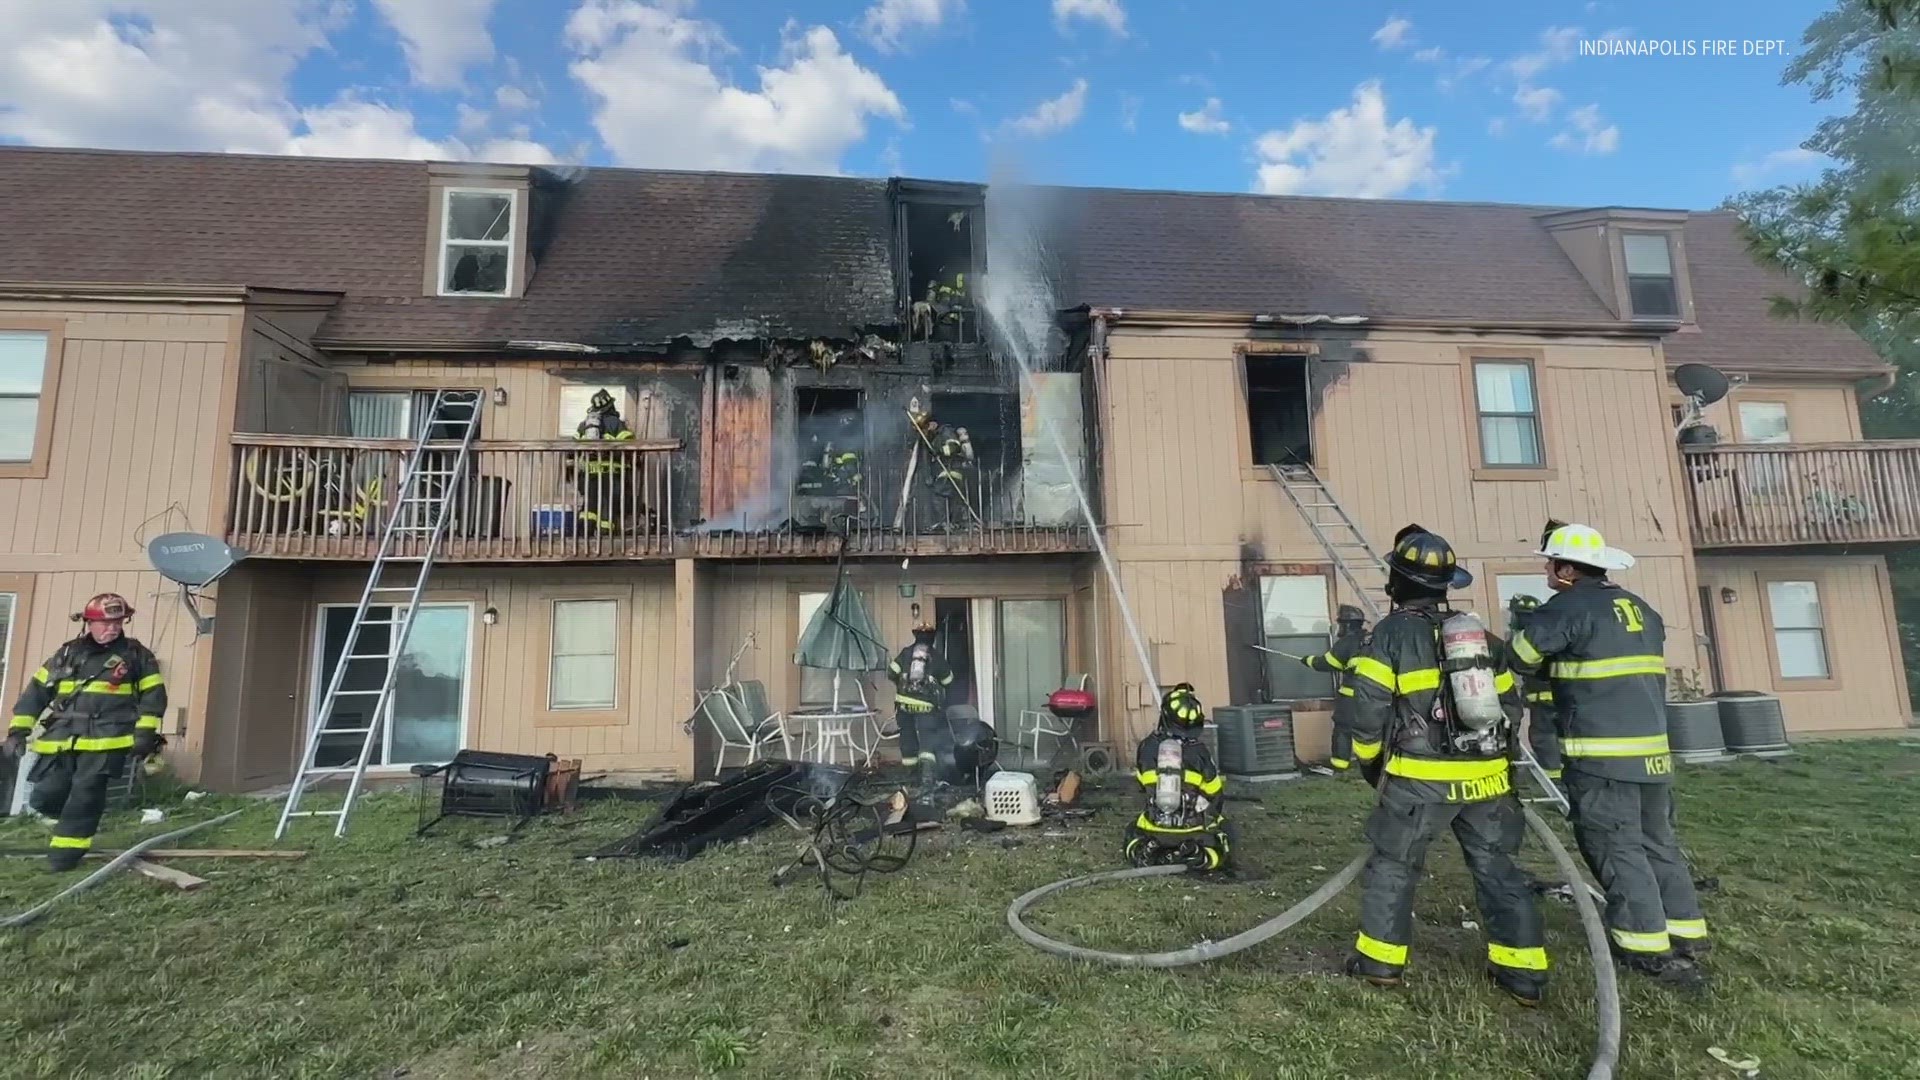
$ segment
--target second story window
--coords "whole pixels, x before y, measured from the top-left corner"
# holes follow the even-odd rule
[[[47,363],[49,334],[42,332],[0,331],[0,461],[21,463],[33,460],[42,412],[42,399]]]
[[[1621,238],[1627,278],[1630,312],[1633,318],[1677,318],[1681,312],[1669,236],[1659,233],[1624,233]]]
[[[453,189],[444,190],[440,261],[440,290],[441,295],[508,296],[512,279],[515,197],[513,190]]]
[[[1534,380],[1534,366],[1529,360],[1475,360],[1473,373],[1483,465],[1491,468],[1540,468],[1544,463],[1540,419]]]

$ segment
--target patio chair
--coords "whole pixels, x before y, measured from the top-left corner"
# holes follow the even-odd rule
[[[720,744],[715,761],[716,777],[726,766],[726,756],[729,751],[739,751],[745,754],[745,764],[752,764],[760,760],[766,746],[777,738],[785,742],[786,734],[778,723],[750,723],[746,718],[748,714],[745,704],[739,697],[723,688],[705,693],[699,703],[699,713],[711,726]]]
[[[765,683],[760,680],[747,680],[735,683],[726,688],[726,692],[741,710],[742,717],[749,729],[767,731],[768,737],[763,740],[763,745],[769,742],[776,732],[781,744],[781,757],[792,761],[794,731],[790,728],[786,712],[773,709]]]

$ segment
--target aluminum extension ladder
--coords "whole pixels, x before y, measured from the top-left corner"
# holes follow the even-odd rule
[[[1389,569],[1322,479],[1306,463],[1268,464],[1268,468],[1300,513],[1336,568],[1360,600],[1375,625],[1391,606],[1385,587]],[[1529,745],[1522,745],[1515,763],[1528,771],[1544,795],[1521,800],[1528,803],[1549,802],[1564,816],[1570,815],[1570,802],[1535,758]]]
[[[381,541],[332,674],[311,721],[305,750],[275,830],[275,839],[284,838],[293,817],[336,817],[335,836],[345,836],[348,817],[361,788],[373,749],[389,716],[399,663],[456,502],[464,484],[481,411],[480,392],[438,390],[402,474],[382,532]],[[338,809],[302,810],[299,803],[312,783],[342,776],[350,777],[344,801]],[[362,740],[353,765],[319,766],[316,761],[323,737],[356,736]],[[365,727],[326,727],[336,702],[348,697],[373,697]],[[386,670],[377,689],[347,689],[343,686],[350,664],[369,661],[382,662]],[[358,652],[362,628],[388,626],[388,652]],[[409,584],[381,584],[390,564],[418,564],[418,571]],[[369,610],[377,605],[389,608],[388,619],[369,618]],[[413,554],[397,554],[404,539],[417,539]],[[377,596],[405,596],[402,602],[380,603]],[[436,433],[448,433],[452,438],[435,438]]]

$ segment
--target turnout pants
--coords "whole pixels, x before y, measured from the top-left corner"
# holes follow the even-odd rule
[[[931,711],[919,711],[896,708],[895,718],[899,734],[900,757],[902,765],[912,765],[922,758],[921,725],[928,723],[935,714]]]
[[[1572,825],[1580,851],[1607,897],[1606,920],[1614,945],[1624,952],[1645,955],[1667,954],[1673,937],[1702,941],[1709,935],[1689,868],[1677,840],[1675,806],[1670,785],[1622,781],[1595,776],[1573,768],[1564,773],[1564,787],[1574,810]]]
[[[50,843],[48,858],[54,869],[70,869],[78,865],[90,847],[107,804],[109,781],[122,774],[129,753],[125,750],[95,751],[65,750],[39,757],[28,777],[35,783],[28,798],[33,810],[57,820]]]
[[[1488,962],[1515,977],[1544,987],[1548,966],[1538,902],[1514,857],[1525,828],[1520,802],[1511,794],[1487,801],[1463,803],[1429,801],[1391,776],[1365,829],[1373,850],[1362,873],[1361,926],[1355,950],[1378,966],[1397,972],[1405,966],[1412,935],[1412,905],[1430,843],[1451,827],[1475,882],[1477,903],[1488,938]]]
[[[1329,764],[1335,770],[1345,771],[1351,769],[1352,755],[1352,736],[1343,724],[1335,723],[1332,730],[1331,754]]]
[[[1538,709],[1529,709],[1527,724],[1527,740],[1533,757],[1552,778],[1560,778],[1563,772],[1563,765],[1558,735],[1554,728],[1553,717]]]
[[[1203,827],[1184,830],[1157,827],[1143,814],[1127,827],[1124,838],[1123,854],[1131,866],[1139,867],[1186,862],[1197,870],[1210,871],[1230,869],[1234,828],[1222,816]]]

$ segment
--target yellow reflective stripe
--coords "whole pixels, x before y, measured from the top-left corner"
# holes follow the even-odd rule
[[[1397,966],[1405,966],[1408,950],[1407,945],[1395,945],[1372,938],[1363,932],[1357,935],[1355,949],[1363,955],[1381,963]]]
[[[1331,650],[1324,654],[1323,659],[1325,663],[1335,670],[1344,670],[1346,666]]]
[[[36,740],[30,743],[30,747],[36,754],[47,755],[61,752],[68,749],[68,743],[64,741]]]
[[[1514,678],[1510,672],[1501,672],[1495,675],[1494,684],[1497,693],[1506,693],[1514,688]]]
[[[105,751],[131,748],[134,743],[134,736],[130,735],[93,738],[72,738],[60,740],[35,740],[30,746],[38,754],[52,754],[69,750],[80,751]]]
[[[1338,692],[1340,696],[1352,697],[1356,696],[1355,692],[1352,687],[1343,685],[1339,688]]]
[[[1664,931],[1643,933],[1614,929],[1610,930],[1615,941],[1620,947],[1629,951],[1644,953],[1664,953],[1670,950],[1670,942],[1668,934]]]
[[[1368,679],[1390,692],[1395,691],[1397,685],[1395,673],[1390,667],[1370,657],[1361,656],[1353,659],[1348,670],[1353,675]]]
[[[1137,773],[1137,779],[1142,785],[1149,786],[1153,786],[1157,784],[1158,778],[1158,772],[1153,770],[1142,770]]]
[[[1135,824],[1140,829],[1153,833],[1183,835],[1200,833],[1206,831],[1207,826],[1175,827],[1162,826],[1152,822],[1143,812],[1137,818]]]
[[[130,696],[135,692],[132,684],[114,684],[99,680],[88,682],[83,688],[74,680],[66,680],[59,683],[57,692],[61,694],[74,694],[77,687],[79,692],[121,696]]]
[[[1561,779],[1563,774],[1563,769],[1544,769],[1543,771],[1548,778],[1553,779]]]
[[[1382,742],[1367,742],[1356,739],[1352,743],[1352,749],[1355,759],[1365,762],[1371,762],[1380,755]]]
[[[1676,920],[1670,919],[1667,923],[1667,931],[1670,937],[1698,940],[1708,937],[1708,932],[1705,919],[1683,920]]]
[[[1330,759],[1330,766],[1335,769],[1340,770],[1345,770],[1349,768],[1351,763],[1348,759],[1334,757]]]
[[[136,722],[136,730],[148,730],[157,731],[161,723],[161,718],[156,716],[140,716]]]
[[[1565,738],[1561,743],[1563,753],[1569,756],[1592,757],[1639,757],[1660,755],[1669,753],[1669,743],[1667,734],[1652,736],[1604,738]]]
[[[1402,695],[1428,690],[1435,690],[1440,686],[1441,674],[1439,668],[1427,668],[1400,673],[1398,680],[1398,690]]]
[[[164,685],[164,679],[161,674],[155,673],[141,679],[136,685],[137,691],[144,692]]]
[[[1543,655],[1531,644],[1524,630],[1515,634],[1509,643],[1517,658],[1524,664],[1530,666],[1537,665],[1543,659]]]
[[[1551,703],[1554,699],[1552,692],[1550,690],[1537,692],[1526,695],[1526,700],[1530,702],[1545,703]]]
[[[1667,673],[1664,656],[1655,655],[1639,655],[1618,657],[1592,661],[1557,661],[1551,665],[1550,675],[1557,679],[1597,679],[1643,675],[1663,675]]]
[[[1518,948],[1505,946],[1489,942],[1487,949],[1488,959],[1494,964],[1504,967],[1533,971],[1545,971],[1549,969],[1549,960],[1543,947]]]
[[[1224,778],[1218,776],[1210,781],[1203,778],[1199,772],[1192,770],[1183,770],[1183,783],[1196,787],[1205,795],[1216,795],[1224,788]]]
[[[35,718],[30,716],[16,715],[11,718],[10,727],[14,729],[29,730],[34,726]]]
[[[37,670],[33,676],[33,681],[45,685],[49,682],[50,674],[46,667],[42,667]]]
[[[92,842],[92,837],[71,837],[55,835],[50,839],[50,847],[57,849],[72,849],[83,850],[90,849]]]
[[[1508,769],[1509,763],[1506,759],[1478,760],[1451,760],[1416,758],[1396,754],[1387,762],[1386,773],[1410,779],[1441,782],[1472,781],[1503,775]]]

